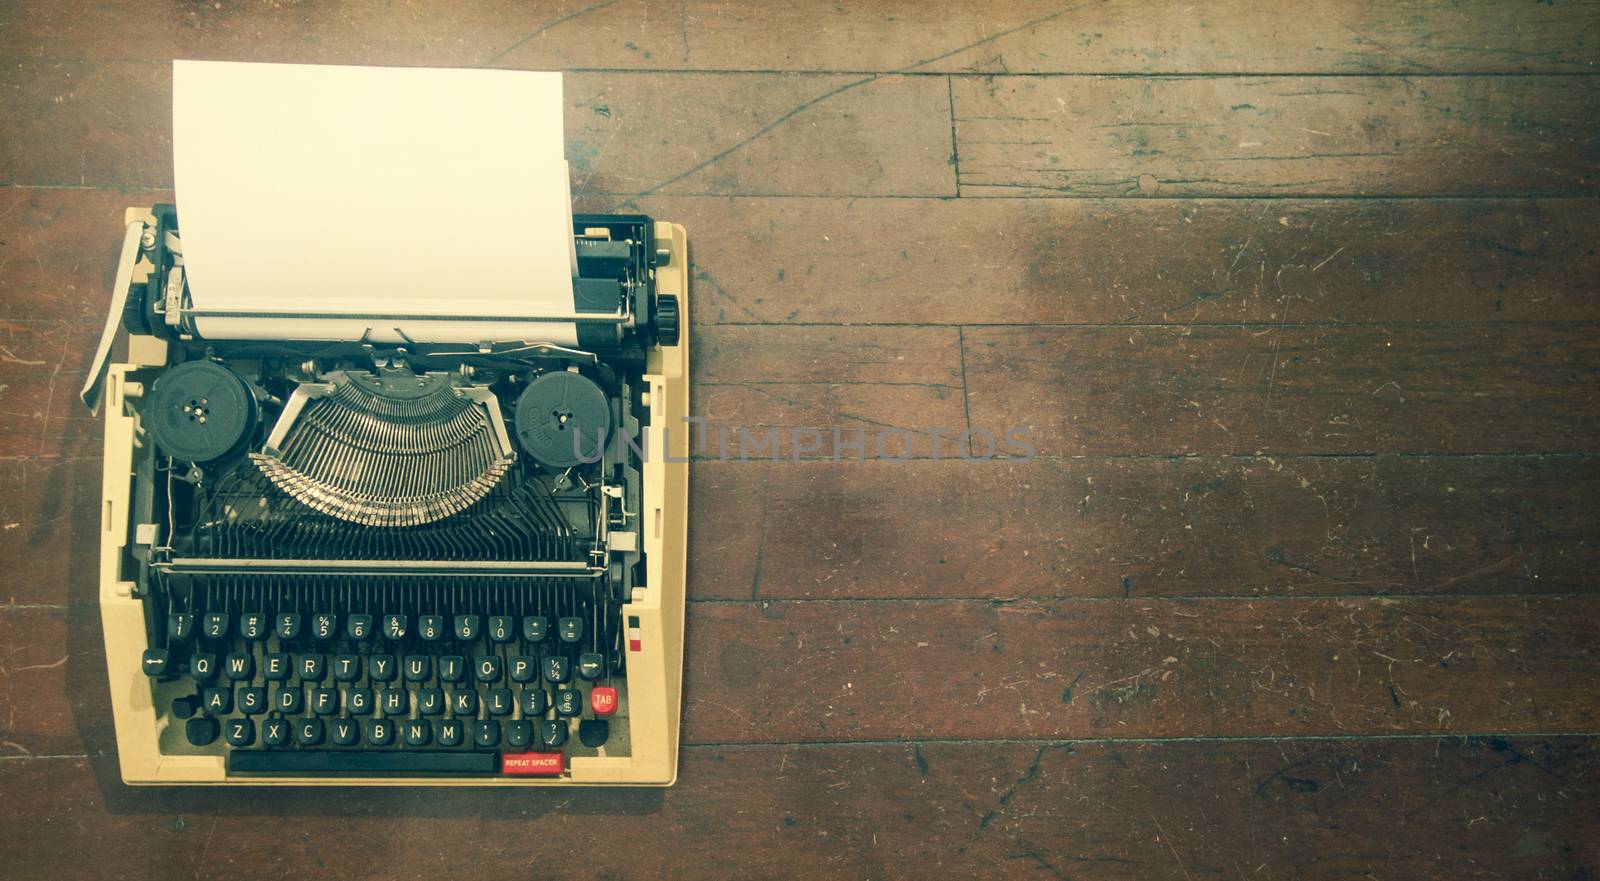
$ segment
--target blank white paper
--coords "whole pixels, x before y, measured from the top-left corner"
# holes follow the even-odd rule
[[[305,317],[203,317],[196,320],[200,336],[219,339],[328,339],[465,343],[512,340],[576,343],[574,324],[515,321],[535,314],[573,314],[571,201],[563,141],[561,74],[536,72],[175,61],[174,66],[174,149],[178,215],[192,304],[199,311],[216,308]],[[319,318],[336,312],[384,316],[377,319]]]

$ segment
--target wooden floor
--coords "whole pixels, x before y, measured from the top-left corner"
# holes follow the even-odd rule
[[[1159,5],[1130,0],[735,4],[697,0],[527,4],[164,2],[70,2],[0,7],[0,560],[0,876],[15,878],[501,878],[1580,879],[1600,874],[1600,593],[1600,253],[1600,6],[1589,2],[1302,0]],[[566,69],[567,132],[582,210],[641,209],[691,230],[696,412],[727,426],[1030,429],[1035,459],[975,462],[922,440],[911,461],[831,462],[832,441],[794,461],[700,462],[694,467],[682,778],[671,791],[548,792],[133,791],[118,782],[95,596],[101,429],[75,400],[106,308],[123,206],[170,198],[170,58]]]

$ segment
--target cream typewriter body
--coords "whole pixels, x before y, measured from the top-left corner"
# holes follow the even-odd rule
[[[172,205],[129,210],[115,300],[99,357],[106,363],[118,322],[128,329],[127,355],[92,377],[84,399],[105,406],[105,459],[100,601],[122,779],[133,784],[669,785],[676,775],[684,631],[687,433],[680,430],[688,406],[687,245],[683,227],[626,214],[575,217],[577,346],[521,341],[469,345],[377,344],[364,341],[205,339],[185,296],[180,217]]]

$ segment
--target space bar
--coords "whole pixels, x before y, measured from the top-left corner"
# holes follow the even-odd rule
[[[449,752],[355,750],[233,750],[228,753],[228,772],[232,774],[269,776],[334,775],[401,776],[491,774],[497,771],[497,753],[464,751]]]

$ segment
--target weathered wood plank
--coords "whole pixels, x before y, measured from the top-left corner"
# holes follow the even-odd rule
[[[32,874],[106,878],[296,876],[310,863],[331,878],[432,879],[458,873],[468,852],[476,875],[566,879],[821,877],[845,879],[1010,878],[1341,878],[1583,877],[1600,868],[1600,848],[1592,833],[1598,758],[1593,737],[1313,741],[700,747],[684,749],[679,783],[669,790],[579,789],[548,798],[523,792],[460,789],[288,790],[136,789],[120,785],[112,757],[0,761],[0,789],[18,796],[0,801],[0,848]]]
[[[1588,327],[1484,324],[1458,327],[1074,328],[968,328],[964,334],[970,413],[974,426],[1028,426],[1041,455],[1294,453],[1592,451],[1600,431],[1595,378],[1600,368],[1600,343]]]
[[[856,455],[844,447],[852,442],[864,445],[866,456],[921,457],[958,454],[953,437],[965,428],[959,336],[953,328],[803,327],[701,327],[693,341],[695,385],[690,409],[705,419],[705,445],[694,450],[696,455],[719,458],[763,458],[759,439],[775,428],[780,433],[776,456],[792,458],[825,458]],[[943,439],[923,431],[928,428],[943,428]]]
[[[0,188],[0,217],[4,217],[7,229],[0,239],[0,319],[56,319],[79,323],[82,347],[90,348],[98,342],[98,329],[106,319],[119,253],[125,208],[172,201],[171,191]]]
[[[63,456],[0,459],[0,559],[5,560],[8,577],[0,592],[0,605],[97,604],[100,531],[97,515],[102,506],[101,465],[100,459]]]
[[[1600,719],[1591,686],[1600,664],[1590,622],[1600,606],[1595,598],[1274,601],[842,602],[696,604],[691,615],[686,653],[685,741],[814,741],[943,738],[1111,737],[1590,731]]]
[[[638,201],[643,210],[687,225],[695,258],[694,315],[701,322],[947,323],[952,324],[1414,322],[1440,321],[1596,320],[1600,315],[1594,281],[1600,274],[1594,230],[1600,229],[1600,202],[1592,200],[1188,200],[884,199],[858,200],[679,198],[655,197]]]
[[[832,878],[1132,878],[1348,878],[1370,872],[1381,878],[1453,879],[1490,873],[1521,878],[1578,878],[1600,866],[1594,835],[1595,741],[1587,736],[1540,739],[1313,740],[1255,742],[857,745],[853,747],[685,748],[679,784],[669,790],[573,790],[555,799],[502,790],[259,790],[242,799],[236,791],[122,787],[112,759],[18,759],[0,764],[0,786],[11,793],[51,793],[48,799],[9,798],[0,805],[0,847],[39,875],[90,874],[102,878],[236,878],[243,864],[262,876],[298,876],[307,859],[335,878],[437,878],[459,869],[464,851],[484,876],[515,875],[535,866],[541,878],[739,878],[804,875]],[[351,846],[301,846],[326,837],[332,822]]]
[[[1592,172],[1600,134],[1591,121],[1600,115],[1600,98],[1585,79],[1562,77],[1475,77],[1417,80],[1383,77],[1348,77],[1331,80],[1312,77],[1115,79],[992,77],[953,81],[959,176],[962,195],[1162,196],[1596,194],[1600,181]]]
[[[78,398],[93,353],[100,321],[32,320],[0,320],[0,453],[0,458],[99,455],[100,445],[99,425]]]
[[[636,209],[687,225],[694,257],[692,312],[697,323],[997,324],[1405,322],[1598,320],[1600,305],[1592,287],[1600,268],[1592,231],[1600,227],[1600,200],[1123,200],[738,198],[657,196],[636,200]],[[0,188],[0,216],[11,217],[16,234],[0,237],[0,318],[60,317],[94,324],[102,320],[112,279],[123,207],[172,200],[171,192]],[[580,210],[625,211],[620,197],[591,194],[580,199]]]
[[[1587,513],[1600,505],[1600,468],[1594,459],[1569,457],[1332,459],[1290,457],[1270,459],[1085,460],[750,463],[702,461],[695,464],[690,516],[690,592],[693,599],[762,599],[1291,596],[1589,593],[1600,561],[1600,536]],[[0,605],[96,604],[100,462],[77,457],[0,460],[0,557],[12,562]]]
[[[942,78],[750,74],[588,74],[566,76],[567,151],[578,192],[857,195],[953,195],[948,90]],[[163,64],[22,59],[0,69],[0,114],[15,124],[0,147],[0,184],[162,188],[171,187],[170,67]]]
[[[692,596],[703,599],[987,597],[1253,596],[1587,592],[1600,559],[1600,529],[1586,513],[1600,507],[1600,466],[1588,457],[1311,459],[1084,460],[792,463],[696,463],[691,507],[690,562]]]
[[[920,3],[902,0],[857,6],[804,2],[749,9],[706,0],[505,5],[479,1],[409,6],[401,13],[381,2],[345,3],[336,10],[242,3],[80,3],[16,3],[0,39],[0,53],[111,59],[193,57],[237,60],[461,66],[490,63],[521,68],[599,67],[657,69],[902,70],[1006,73],[1105,72],[1375,72],[1590,71],[1600,59],[1590,39],[1600,17],[1590,3],[1509,7],[1487,0],[1441,5],[1349,0],[1331,3],[1289,2],[1264,5],[1234,0],[1161,15],[1132,0],[1067,5],[1028,0],[974,6]]]
[[[1475,597],[1366,600],[1244,600],[789,602],[692,603],[689,617],[683,735],[687,743],[851,741],[913,739],[1241,736],[1583,732],[1600,722],[1591,684],[1600,669],[1591,623],[1600,611],[1600,597],[1495,598]],[[96,608],[0,607],[0,635],[10,652],[0,673],[0,737],[13,753],[72,754],[106,749],[112,737]]]

